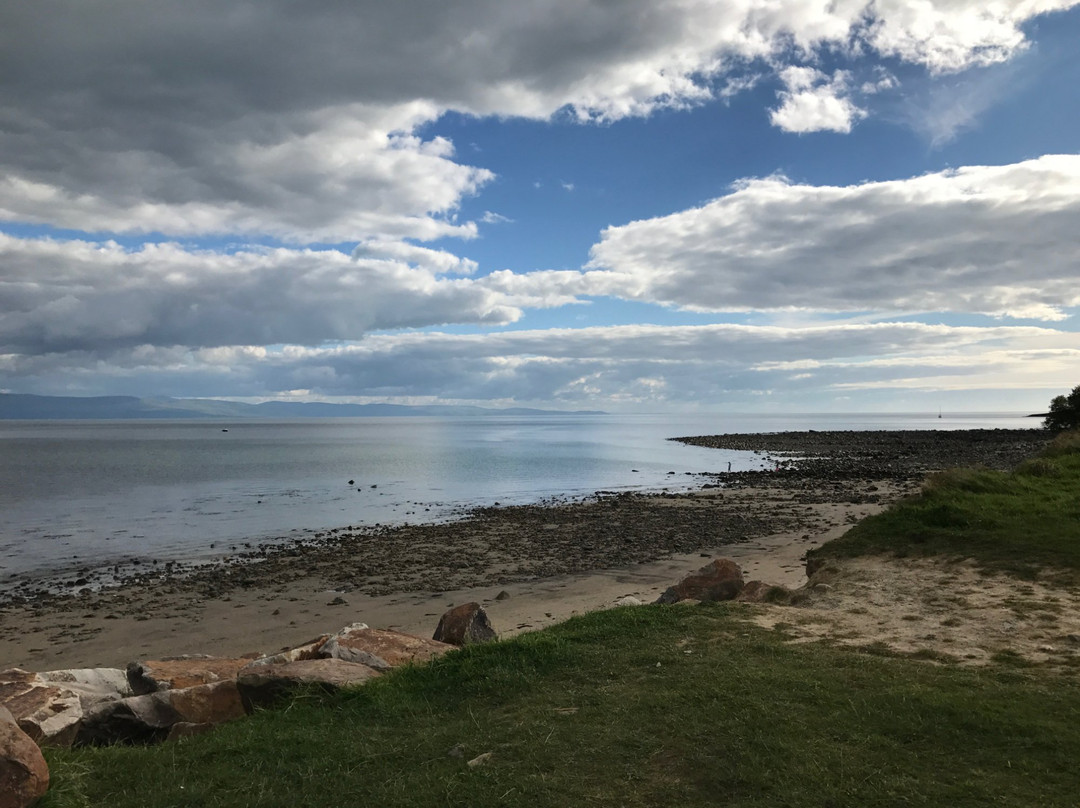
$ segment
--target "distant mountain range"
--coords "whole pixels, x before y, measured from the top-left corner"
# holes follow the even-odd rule
[[[501,415],[600,415],[601,411],[566,411],[523,408],[488,408],[473,406],[436,405],[413,406],[390,404],[340,404],[321,402],[287,402],[273,401],[256,404],[210,399],[146,398],[122,396],[88,397],[60,397],[19,394],[0,394],[0,419],[44,420],[67,419],[175,419],[201,418],[205,419],[388,416],[478,416]]]

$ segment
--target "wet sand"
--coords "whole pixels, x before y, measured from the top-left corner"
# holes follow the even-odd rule
[[[691,439],[698,444],[750,449],[774,457],[775,471],[721,475],[701,481],[706,488],[686,494],[600,495],[585,502],[484,509],[459,522],[365,531],[343,529],[321,536],[316,544],[257,551],[222,566],[179,575],[153,571],[116,588],[64,597],[42,596],[0,607],[0,669],[15,666],[33,670],[124,665],[134,659],[197,653],[227,655],[273,651],[356,621],[430,637],[443,610],[471,599],[484,603],[496,629],[504,636],[549,625],[574,614],[609,606],[627,594],[648,602],[684,574],[719,554],[738,559],[748,577],[795,587],[804,582],[802,556],[807,549],[841,534],[852,524],[916,488],[926,473],[947,466],[978,464],[1006,469],[1038,450],[1046,438],[1036,430],[980,430],[967,432],[839,433],[788,433],[772,436],[719,436]]]

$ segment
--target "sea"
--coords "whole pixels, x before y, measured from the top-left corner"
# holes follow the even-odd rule
[[[699,487],[708,473],[769,468],[774,461],[763,455],[686,446],[668,439],[676,436],[795,430],[1037,428],[1041,422],[1018,413],[928,414],[702,415],[515,415],[216,421],[0,421],[0,595],[17,581],[55,580],[92,569],[113,568],[119,573],[153,564],[211,563],[255,546],[295,541],[330,529],[439,521],[458,518],[475,507],[585,498],[600,492],[680,491]]]

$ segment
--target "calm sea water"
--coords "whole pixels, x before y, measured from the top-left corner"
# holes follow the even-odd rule
[[[760,468],[766,461],[757,455],[684,446],[667,440],[673,436],[796,429],[1019,428],[1038,427],[1038,421],[1013,414],[938,417],[934,415],[699,416],[638,415],[439,418],[302,419],[282,422],[132,421],[0,422],[0,587],[11,578],[108,565],[132,558],[185,561],[207,559],[254,542],[287,540],[332,527],[430,521],[447,518],[476,505],[531,503],[555,496],[581,497],[598,491],[685,489],[700,484],[694,473]]]

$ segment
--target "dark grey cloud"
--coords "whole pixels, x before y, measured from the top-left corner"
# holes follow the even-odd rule
[[[457,163],[448,143],[416,139],[416,127],[450,109],[483,114],[546,117],[568,105],[580,116],[612,119],[709,98],[712,80],[755,58],[778,62],[793,49],[806,58],[817,49],[861,47],[944,71],[1004,59],[1026,44],[1019,25],[1034,14],[1075,5],[1076,0],[1049,0],[1021,5],[909,0],[824,4],[793,0],[716,0],[712,2],[571,0],[465,0],[451,4],[434,0],[293,3],[280,0],[169,3],[162,0],[41,0],[4,4],[0,23],[0,218],[97,231],[270,234],[299,241],[472,234],[472,225],[451,219],[458,201],[491,179],[487,171]],[[798,125],[838,125],[836,114],[808,122],[803,114]]]

